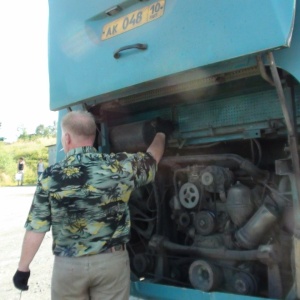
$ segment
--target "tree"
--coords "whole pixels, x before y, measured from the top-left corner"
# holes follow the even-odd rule
[[[44,136],[45,134],[45,130],[46,130],[45,126],[41,124],[42,125],[37,126],[36,131],[35,129],[35,134],[39,136]]]
[[[54,120],[53,125],[46,126],[42,124],[41,124],[37,126],[34,134],[28,134],[26,128],[23,126],[19,127],[18,130],[19,134],[18,139],[27,140],[36,140],[37,138],[44,137],[48,138],[55,137],[56,137],[57,132],[57,128],[56,123]]]
[[[55,137],[57,132],[57,129],[56,122],[54,122],[53,125],[48,126],[46,127],[43,125],[42,124],[37,127],[35,133],[37,136],[42,137]]]
[[[19,127],[18,127],[17,131],[20,133],[18,137],[18,139],[22,139],[24,140],[29,139],[29,134],[27,132],[26,128],[22,125]]]

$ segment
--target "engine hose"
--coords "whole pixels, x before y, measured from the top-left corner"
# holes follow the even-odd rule
[[[215,249],[211,248],[206,248],[194,246],[185,246],[174,243],[164,239],[158,236],[153,236],[148,245],[157,248],[162,248],[171,252],[178,253],[190,254],[194,255],[198,255],[202,257],[214,259],[228,260],[239,261],[260,261],[266,264],[268,264],[273,260],[271,256],[272,254],[272,247],[268,248],[263,247],[255,250],[245,250],[241,251],[237,250],[229,250],[225,248],[219,248]]]
[[[269,173],[260,169],[252,163],[238,155],[234,154],[216,154],[212,155],[202,155],[180,156],[175,156],[165,157],[161,160],[160,165],[163,166],[169,166],[169,167],[180,164],[189,164],[208,163],[212,163],[229,160],[236,164],[239,168],[245,171],[252,176],[258,178],[258,180],[265,180],[269,178]]]
[[[155,203],[157,212],[156,221],[156,233],[160,233],[161,227],[161,208],[159,194],[158,192],[156,183],[152,183],[152,187],[154,192]]]
[[[290,180],[288,176],[283,176],[280,181],[278,186],[279,192],[283,193],[286,192],[290,191],[291,187],[290,189]]]

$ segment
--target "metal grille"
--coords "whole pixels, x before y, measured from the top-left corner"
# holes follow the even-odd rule
[[[216,128],[220,127],[240,125],[281,118],[283,117],[277,95],[275,90],[262,92],[248,95],[244,95],[230,98],[191,105],[183,106],[179,109],[179,121],[180,131],[185,132],[210,128]]]

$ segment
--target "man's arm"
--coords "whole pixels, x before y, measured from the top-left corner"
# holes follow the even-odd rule
[[[165,147],[165,141],[166,137],[164,133],[160,132],[158,132],[155,136],[152,142],[148,148],[146,152],[150,153],[156,161],[158,165],[163,155]]]
[[[28,272],[29,270],[29,266],[37,252],[43,240],[46,233],[38,233],[31,231],[26,231],[23,242],[21,256],[19,263],[18,270],[24,272]]]

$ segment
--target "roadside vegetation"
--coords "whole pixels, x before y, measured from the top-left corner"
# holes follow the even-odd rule
[[[25,161],[24,185],[34,185],[37,181],[37,164],[40,158],[43,160],[45,166],[47,168],[49,156],[47,147],[56,143],[56,132],[55,130],[50,133],[47,131],[40,131],[41,127],[39,126],[36,134],[28,135],[23,131],[17,141],[13,143],[7,143],[0,140],[0,186],[12,186],[17,185],[15,178],[17,171],[18,158],[23,157]]]

